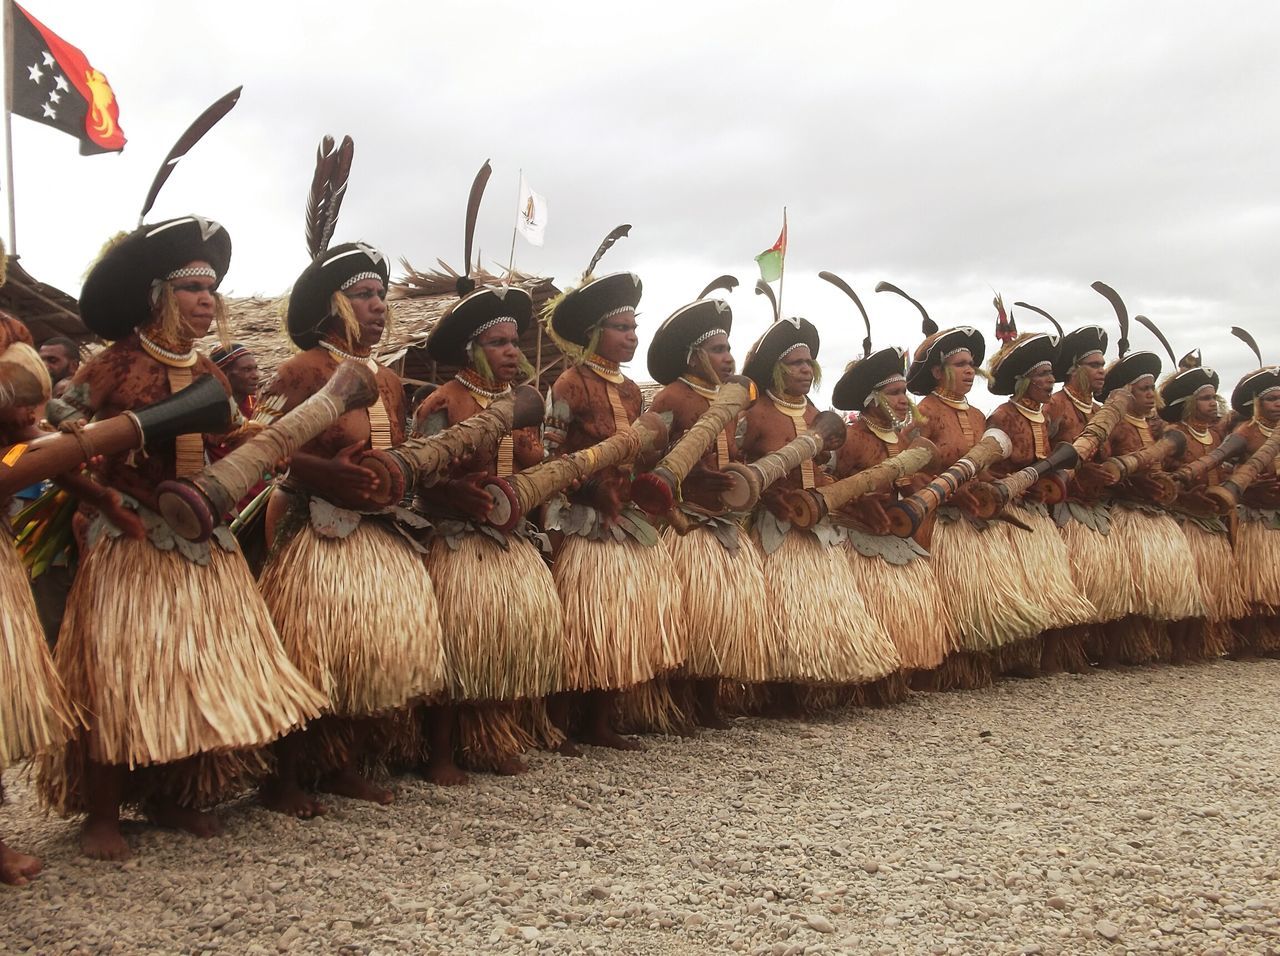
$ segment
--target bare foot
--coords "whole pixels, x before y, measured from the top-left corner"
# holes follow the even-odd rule
[[[146,808],[146,815],[153,824],[166,828],[181,830],[203,839],[215,837],[222,833],[222,823],[213,812],[202,811],[168,802],[150,803]]]
[[[340,771],[322,780],[319,786],[321,791],[360,800],[386,805],[392,803],[394,799],[393,791],[378,786],[354,771],[349,769]]]
[[[574,741],[566,737],[553,751],[561,756],[574,758],[581,757],[583,752]]]
[[[264,808],[300,819],[309,819],[327,814],[327,807],[293,783],[286,784],[278,781],[266,781],[259,788],[259,801]]]
[[[131,852],[120,831],[118,818],[98,818],[88,817],[82,826],[80,840],[81,850],[89,858],[101,860],[123,860],[130,857]]]
[[[18,886],[25,885],[41,871],[42,866],[40,860],[36,857],[13,850],[0,841],[0,883]]]
[[[419,770],[422,777],[429,782],[441,786],[459,786],[467,784],[469,780],[468,775],[451,760],[441,760],[429,759]]]
[[[611,729],[605,728],[600,728],[583,735],[581,741],[585,745],[603,747],[623,751],[630,751],[643,752],[645,748],[639,741],[619,735]]]
[[[521,775],[527,772],[529,768],[520,758],[512,756],[505,758],[498,762],[494,769],[494,773],[499,776],[516,776]]]
[[[697,719],[698,726],[708,729],[719,730],[729,730],[733,725],[718,712],[714,712],[709,714],[699,713]]]

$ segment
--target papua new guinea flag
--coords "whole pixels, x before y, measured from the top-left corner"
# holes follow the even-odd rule
[[[119,123],[119,112],[114,93],[105,76],[91,65],[83,53],[51,31],[16,3],[12,3],[13,53],[10,63],[14,113],[68,133],[79,140],[81,154],[85,155],[123,150],[126,140]]]

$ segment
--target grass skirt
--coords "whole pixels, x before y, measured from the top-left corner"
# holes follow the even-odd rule
[[[955,622],[961,648],[968,651],[985,652],[1013,642],[1035,637],[1048,626],[1048,614],[1034,594],[1030,593],[1022,575],[1008,573],[1018,560],[1003,529],[993,527],[980,531],[962,517],[956,521],[937,520],[933,532],[931,552],[937,582]]]
[[[1271,529],[1262,521],[1240,520],[1238,527],[1235,548],[1245,599],[1253,612],[1259,609],[1271,614],[1280,613],[1280,530]]]
[[[1238,619],[1247,613],[1243,583],[1243,576],[1226,534],[1209,532],[1193,521],[1185,521],[1181,525],[1194,561],[1194,573],[1200,585],[1206,617],[1211,623]],[[1274,556],[1280,561],[1280,553]]]
[[[661,734],[671,736],[687,735],[695,730],[695,724],[689,715],[693,712],[693,702],[689,696],[687,683],[664,676],[660,676],[623,692],[618,700],[617,727],[621,733],[646,734]]]
[[[32,755],[51,752],[65,743],[78,724],[50,655],[42,630],[26,572],[5,528],[0,528],[0,633],[0,771]]]
[[[1091,623],[1104,623],[1119,619],[1134,612],[1136,603],[1131,562],[1120,536],[1114,532],[1103,535],[1077,520],[1070,520],[1059,529],[1070,563],[1072,578],[1079,592],[1095,609],[1095,618]]]
[[[481,534],[472,533],[455,538],[456,550],[440,537],[433,541],[425,561],[437,598],[444,645],[446,692],[453,701],[498,701],[543,696],[561,690],[564,616],[552,575],[533,545],[523,537],[509,536],[507,549]]]
[[[564,608],[564,674],[560,685],[566,690],[614,690],[632,687],[679,665],[684,660],[686,643],[681,608],[681,584],[664,545],[646,547],[628,536],[622,541],[598,541],[578,535],[566,535],[551,570]]]
[[[440,624],[432,582],[420,556],[395,532],[374,521],[363,520],[345,539],[321,536],[308,523],[267,562],[259,586],[292,662],[325,695],[325,712],[344,717],[376,716],[441,691],[445,671]]]
[[[1072,575],[1071,560],[1064,542],[1053,521],[1049,516],[1034,508],[1015,508],[1014,513],[1032,529],[1030,533],[1008,524],[1002,526],[1016,559],[1013,569],[1020,574],[1029,593],[1037,599],[1047,616],[1046,628],[1068,628],[1097,621],[1097,610],[1081,592]]]
[[[882,624],[866,609],[843,548],[826,546],[810,533],[794,531],[785,534],[779,548],[763,558],[767,602],[774,610],[782,643],[778,670],[770,679],[808,683],[863,684],[877,680],[900,668],[898,654]]]
[[[928,559],[919,558],[902,565],[895,565],[876,555],[863,555],[850,546],[847,551],[851,571],[859,594],[868,611],[882,624],[897,649],[903,671],[928,670],[939,666],[948,653],[958,648],[957,634]]]
[[[263,757],[254,751],[317,716],[324,700],[288,660],[242,555],[211,545],[209,565],[197,565],[174,551],[161,551],[148,542],[103,536],[87,551],[72,588],[54,659],[72,702],[88,717],[89,729],[40,764],[41,799],[64,814],[86,810],[85,775],[87,762],[140,768],[127,782],[125,802],[137,803],[152,796],[164,796],[190,806],[209,805],[237,793],[264,770]]]
[[[684,670],[691,677],[722,677],[744,682],[763,681],[777,670],[781,645],[775,621],[765,600],[765,580],[761,555],[744,531],[737,530],[738,549],[733,554],[723,547],[710,529],[696,524],[683,537],[668,527],[662,535],[683,586],[682,610],[689,645]]]
[[[1116,536],[1128,553],[1135,591],[1136,606],[1133,613],[1157,620],[1165,621],[1204,616],[1205,611],[1193,556],[1186,537],[1176,521],[1167,514],[1141,512],[1120,506],[1111,508],[1111,535]]]
[[[525,753],[535,747],[537,742],[523,716],[519,702],[504,701],[493,703],[459,705],[457,711],[459,756],[464,767],[472,771],[497,772],[504,763]]]

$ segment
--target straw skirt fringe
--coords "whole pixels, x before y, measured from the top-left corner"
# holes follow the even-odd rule
[[[64,744],[78,724],[50,655],[39,620],[26,571],[5,529],[0,541],[0,771],[32,755],[50,752]]]
[[[633,686],[679,665],[684,660],[686,643],[681,606],[683,598],[680,582],[664,545],[647,547],[628,537],[621,541],[597,541],[574,534],[565,537],[551,571],[564,609],[564,674],[560,685],[566,690],[616,690]]]
[[[399,535],[373,521],[364,520],[345,538],[324,538],[307,523],[265,566],[259,586],[291,661],[325,695],[325,712],[345,717],[375,716],[436,693],[443,687],[445,670],[440,623],[432,582],[420,556]]]
[[[1243,520],[1238,525],[1235,550],[1246,600],[1253,610],[1260,607],[1274,614],[1280,612],[1280,530],[1269,529],[1263,522]]]
[[[694,722],[689,716],[693,703],[687,699],[687,685],[682,682],[675,684],[671,678],[661,676],[622,692],[617,703],[617,727],[621,733],[643,734],[684,735],[693,732]]]
[[[1046,628],[1066,628],[1089,623],[1097,619],[1097,610],[1081,592],[1072,576],[1071,560],[1063,540],[1051,518],[1035,509],[1018,508],[1015,515],[1032,529],[1030,533],[1006,523],[1003,528],[1017,561],[1011,569],[1021,575],[1029,593],[1038,601],[1047,616]]]
[[[459,537],[456,550],[440,537],[433,541],[425,561],[436,594],[444,645],[446,692],[453,701],[495,701],[544,696],[562,690],[564,629],[563,611],[551,572],[528,539],[512,536],[505,551],[498,543],[477,533]]]
[[[777,671],[780,645],[776,624],[766,602],[762,556],[742,529],[737,530],[738,550],[730,554],[709,529],[695,525],[685,536],[667,528],[662,535],[683,586],[682,608],[689,647],[684,671],[691,677],[722,677],[745,682],[763,681]]]
[[[778,671],[769,679],[805,683],[859,684],[872,682],[897,670],[900,664],[898,653],[882,624],[870,614],[863,602],[843,548],[826,546],[810,533],[788,532],[777,550],[763,557],[766,601],[774,610],[782,644]]]
[[[1104,535],[1077,521],[1071,520],[1059,529],[1070,561],[1072,577],[1079,592],[1094,607],[1096,616],[1092,623],[1105,623],[1116,620],[1134,612],[1136,605],[1131,561],[1119,535],[1113,532]]]
[[[937,583],[949,606],[963,650],[982,652],[1038,635],[1048,624],[1047,612],[1027,587],[1022,576],[1008,573],[1017,560],[1007,538],[998,527],[979,532],[965,519],[953,521],[938,520],[934,528],[931,551]]]
[[[88,758],[98,763],[137,766],[173,762],[196,754],[262,746],[318,715],[324,700],[289,661],[241,554],[211,547],[208,566],[194,564],[173,551],[160,551],[147,541],[102,537],[87,551],[71,591],[54,659],[73,702],[89,717]]]
[[[1181,525],[1194,561],[1195,575],[1201,588],[1206,618],[1213,623],[1241,618],[1247,613],[1242,573],[1228,538],[1225,534],[1210,532],[1190,520]]]
[[[463,764],[470,770],[493,772],[503,769],[504,764],[534,748],[537,741],[526,724],[518,702],[504,701],[499,703],[465,704],[458,707],[457,713],[459,736],[459,747]]]
[[[1157,620],[1175,620],[1204,616],[1205,611],[1193,557],[1186,537],[1176,521],[1168,515],[1139,512],[1121,507],[1111,508],[1111,534],[1117,536],[1129,555],[1137,605],[1134,613]]]
[[[913,560],[904,565],[894,565],[880,557],[864,555],[849,547],[847,551],[850,567],[857,590],[868,610],[882,624],[897,650],[903,670],[928,670],[939,666],[948,653],[958,649],[958,639],[953,622],[936,580],[932,566],[927,559]]]

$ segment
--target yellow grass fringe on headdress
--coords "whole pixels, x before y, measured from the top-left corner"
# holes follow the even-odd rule
[[[774,611],[782,643],[781,661],[773,680],[815,684],[861,684],[873,682],[899,669],[900,663],[897,651],[881,623],[869,613],[859,594],[843,548],[826,546],[810,533],[793,531],[785,535],[779,548],[763,557],[766,599]]]
[[[683,537],[668,527],[662,536],[671,554],[672,563],[683,584],[682,610],[688,639],[688,652],[684,670],[691,677],[721,677],[744,682],[764,681],[777,672],[781,641],[771,609],[766,602],[762,557],[745,532],[737,530],[738,548],[734,554],[724,548],[711,530],[696,525]]]
[[[34,755],[52,752],[64,744],[78,724],[50,655],[40,623],[26,571],[5,529],[0,545],[0,634],[0,771]]]
[[[442,538],[435,539],[425,560],[436,595],[444,644],[446,695],[453,701],[495,701],[544,696],[562,690],[564,631],[563,609],[551,573],[530,541],[517,536],[509,537],[507,550],[478,533],[458,538],[456,551]]]
[[[1193,557],[1186,539],[1176,521],[1166,514],[1151,514],[1120,507],[1111,508],[1111,535],[1115,535],[1128,552],[1136,601],[1135,613],[1155,620],[1172,621],[1204,616],[1205,611]]]
[[[989,528],[981,532],[964,519],[954,521],[938,520],[933,531],[931,551],[936,579],[954,620],[962,650],[974,652],[989,651],[1006,644],[1035,637],[1049,625],[1047,612],[1034,595],[1029,593],[1022,575],[1008,573],[1018,559],[1001,528]]]
[[[438,692],[444,686],[445,668],[440,623],[431,579],[419,555],[401,536],[374,521],[364,520],[345,538],[324,538],[307,523],[265,566],[259,586],[292,662],[326,697],[325,712],[347,717],[377,716]]]
[[[564,608],[565,632],[563,687],[568,690],[614,690],[632,687],[682,664],[687,647],[681,606],[683,598],[681,585],[665,546],[647,547],[628,537],[621,541],[598,541],[571,534],[565,538],[551,570]]]
[[[901,566],[891,564],[880,557],[863,555],[849,546],[847,553],[857,591],[868,610],[883,626],[897,649],[903,671],[930,670],[941,665],[947,655],[958,648],[957,633],[928,559],[920,558]]]
[[[260,747],[299,727],[318,714],[324,699],[289,662],[241,553],[210,547],[210,563],[203,567],[145,541],[103,536],[84,555],[69,597],[54,660],[73,704],[86,714],[89,728],[67,750],[83,747],[84,756],[97,763],[135,767],[172,763],[195,755]],[[66,802],[56,795],[78,792],[78,781],[56,778],[74,771],[78,761],[61,759],[45,765],[41,789],[55,805]]]

